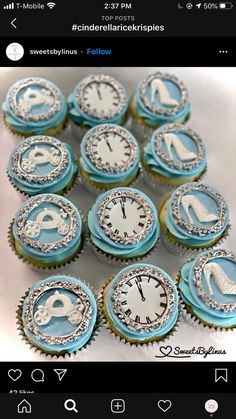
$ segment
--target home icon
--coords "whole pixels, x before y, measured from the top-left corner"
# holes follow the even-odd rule
[[[18,404],[17,411],[19,413],[26,413],[30,414],[31,412],[31,405],[28,401],[24,399],[25,400],[23,400]]]

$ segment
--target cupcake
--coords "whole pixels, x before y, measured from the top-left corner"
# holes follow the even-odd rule
[[[18,311],[18,321],[20,325],[20,329],[25,339],[33,346],[50,355],[62,355],[66,353],[71,353],[81,349],[90,341],[94,334],[96,326],[97,314],[97,306],[95,298],[90,289],[81,281],[72,277],[62,275],[58,275],[37,282],[32,286],[20,307]]]
[[[181,80],[175,76],[166,73],[157,72],[148,76],[139,84],[135,93],[130,103],[129,108],[131,116],[131,130],[140,141],[146,141],[150,140],[154,130],[165,124],[172,123],[183,123],[188,119],[190,112],[190,107],[187,90]]]
[[[174,189],[178,186],[185,183],[199,180],[206,171],[206,151],[202,140],[199,135],[190,128],[179,124],[169,124],[156,130],[153,134],[151,139],[144,147],[142,162],[145,169],[144,175],[145,183],[160,193],[165,193]]]
[[[55,136],[58,134],[65,128],[67,120],[67,105],[64,97],[59,88],[49,81],[38,77],[29,77],[16,82],[9,90],[2,106],[5,123],[11,131],[11,132],[21,137],[29,137],[35,135],[48,135]]]
[[[51,194],[42,194],[28,199],[20,208],[16,214],[10,229],[10,243],[16,254],[24,260],[38,268],[57,267],[69,262],[80,253],[83,245],[82,222],[80,214],[77,208],[68,200],[62,197]]]
[[[92,246],[98,258],[105,262],[117,265],[122,264],[128,264],[133,261],[139,259],[148,255],[158,242],[160,232],[160,228],[156,208],[150,199],[142,192],[136,189],[130,188],[115,188],[100,195],[89,212],[88,219],[88,224],[90,232],[90,238]]]
[[[72,123],[72,129],[75,136],[78,140],[81,140],[84,134],[91,128],[97,125],[107,123],[112,123],[121,125],[125,123],[127,116],[128,99],[126,90],[117,80],[110,76],[106,75],[90,75],[80,81],[68,99],[69,113]]]
[[[202,253],[194,260],[187,263],[182,267],[179,285],[181,295],[183,302],[183,309],[188,318],[203,325],[220,329],[236,328],[236,255],[228,250],[222,249]]]
[[[24,140],[17,145],[10,156],[7,169],[7,172],[11,182],[19,191],[30,196],[45,193],[50,193],[65,194],[73,185],[77,175],[77,166],[74,154],[71,148],[68,144],[64,143],[53,137],[41,136],[35,136]]]
[[[187,256],[193,254],[200,250],[213,247],[221,243],[226,236],[229,229],[229,211],[228,206],[222,195],[215,189],[205,184],[193,182],[181,186],[172,194],[170,198],[166,199],[160,210],[160,222],[162,230],[162,238],[164,243],[170,252],[182,256]]]
[[[142,344],[162,340],[174,327],[178,318],[178,295],[177,288],[174,282],[167,273],[158,267],[147,264],[134,264],[123,269],[115,276],[110,281],[103,289],[103,312],[109,327],[115,335],[124,340],[135,344]]]
[[[112,124],[103,124],[90,129],[84,137],[80,149],[80,158],[79,163],[80,171],[84,185],[91,191],[97,194],[105,190],[120,186],[127,186],[137,179],[140,172],[140,155],[139,148],[135,139],[129,131],[122,127]]]

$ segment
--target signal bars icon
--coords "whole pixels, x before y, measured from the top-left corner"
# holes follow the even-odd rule
[[[14,8],[14,2],[11,3],[4,6],[3,5],[3,9],[9,9],[13,10]]]

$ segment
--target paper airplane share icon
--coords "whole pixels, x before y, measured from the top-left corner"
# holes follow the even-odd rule
[[[67,371],[67,369],[54,369],[55,372],[58,376],[59,381],[63,381],[62,380],[65,375]]]

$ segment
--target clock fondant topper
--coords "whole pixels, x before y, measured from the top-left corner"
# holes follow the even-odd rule
[[[90,129],[84,137],[82,141],[80,149],[81,153],[79,162],[82,179],[85,186],[93,186],[97,196],[103,190],[110,189],[119,186],[130,186],[138,177],[141,169],[140,164],[140,151],[136,140],[130,132],[123,127],[113,124],[102,124]]]
[[[136,189],[130,188],[115,188],[99,196],[96,202],[89,213],[88,220],[90,231],[90,237],[93,244],[105,254],[109,254],[121,260],[146,255],[151,251],[158,241],[160,231],[159,222],[157,216],[157,211],[151,200],[142,192]]]
[[[104,309],[105,315],[113,331],[128,340],[139,342],[158,339],[162,337],[172,329],[178,317],[178,295],[176,287],[173,281],[166,272],[156,266],[147,264],[134,264],[124,269],[111,280],[104,290]]]
[[[127,118],[128,99],[126,90],[116,79],[108,75],[99,74],[101,75],[91,75],[81,80],[77,85],[74,90],[69,96],[68,101],[69,111],[69,115],[72,121],[72,126],[73,132],[77,139],[81,140],[87,131],[91,128],[99,124],[108,123],[123,125]]]

